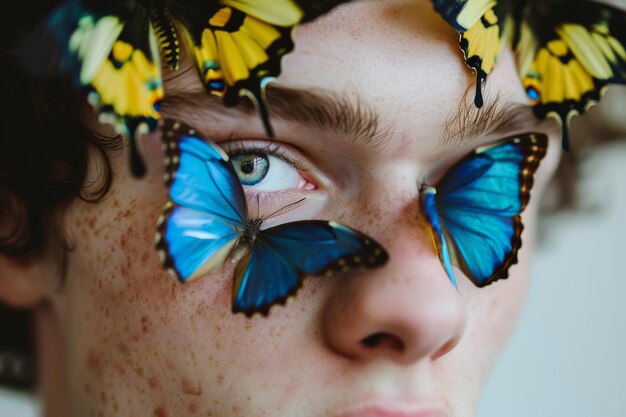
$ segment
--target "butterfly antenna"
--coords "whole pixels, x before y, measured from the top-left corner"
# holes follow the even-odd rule
[[[263,220],[267,219],[276,215],[281,212],[298,204],[305,200],[307,198],[303,198],[295,202],[289,204],[283,207],[268,215],[264,216]]]
[[[257,194],[256,197],[257,207],[257,211],[255,217],[255,218],[259,218],[260,208],[260,201],[259,194]]]

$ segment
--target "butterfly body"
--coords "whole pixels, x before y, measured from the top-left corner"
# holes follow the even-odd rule
[[[318,220],[297,221],[264,228],[266,218],[249,217],[245,194],[236,172],[227,155],[216,145],[204,140],[193,130],[178,122],[167,120],[162,125],[166,157],[166,183],[170,188],[170,201],[166,206],[158,226],[157,245],[166,268],[183,283],[221,270],[227,261],[235,265],[233,284],[233,311],[251,315],[258,312],[266,315],[272,305],[283,303],[299,289],[304,276],[327,275],[362,268],[373,268],[386,263],[387,253],[374,240],[352,229],[333,222]]]
[[[161,50],[161,54],[172,71],[176,71],[180,68],[181,54],[181,47],[177,32],[176,32],[167,7],[160,8],[155,8],[151,9],[151,19]]]
[[[261,227],[263,223],[263,219],[251,219],[246,221],[237,241],[229,256],[231,263],[237,263],[249,253],[252,251],[256,243],[262,240],[261,233]]]

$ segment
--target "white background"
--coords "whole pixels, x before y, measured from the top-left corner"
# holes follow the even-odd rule
[[[583,212],[560,214],[550,218],[543,230],[547,237],[535,254],[535,267],[527,304],[519,325],[485,391],[479,417],[527,417],[531,416],[578,417],[626,417],[626,411],[626,243],[626,140],[598,152],[585,166],[582,196],[588,209]]]

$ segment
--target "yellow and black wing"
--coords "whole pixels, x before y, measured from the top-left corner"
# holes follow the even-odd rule
[[[610,83],[626,84],[626,13],[621,10],[594,2],[578,0],[559,1],[553,0],[549,2],[534,1],[521,10],[520,22],[514,45],[517,55],[519,72],[527,95],[533,104],[535,113],[539,118],[556,117],[563,127],[563,149],[569,149],[568,128],[572,116],[583,113],[586,109],[598,102],[603,92]]]
[[[328,13],[333,9],[341,4],[350,2],[352,0],[295,0],[295,1],[303,12],[303,17],[300,23],[306,23],[316,19],[317,18]]]
[[[239,102],[242,95],[248,94],[258,107],[267,131],[272,132],[263,94],[265,84],[280,73],[280,63],[282,56],[293,49],[291,29],[302,17],[302,13],[298,6],[290,0],[255,1],[233,0],[222,0],[206,6],[193,15],[187,15],[181,11],[176,16],[186,30],[193,46],[197,68],[208,92],[223,97],[225,104],[234,105]]]
[[[236,105],[244,94],[249,96],[258,108],[265,128],[269,135],[273,135],[267,108],[265,104],[264,91],[266,84],[280,74],[282,57],[293,49],[292,28],[301,21],[309,21],[328,11],[346,1],[304,1],[298,2],[291,0],[219,0],[212,2],[206,2],[204,7],[194,9],[195,13],[189,13],[187,9],[172,5],[172,12],[186,30],[193,46],[197,68],[208,92],[223,97],[225,105]]]
[[[122,127],[122,133],[127,134],[130,142],[131,157],[133,173],[138,176],[144,175],[145,168],[135,145],[135,138],[142,132],[151,131],[156,128],[159,115],[157,108],[158,104],[163,97],[163,91],[159,55],[154,34],[147,24],[141,34],[145,39],[136,37],[137,33],[133,33],[139,26],[133,26],[131,19],[124,27],[119,37],[114,43],[108,56],[101,64],[88,84],[92,89],[88,99],[100,112],[100,120]]]
[[[33,48],[25,48],[26,64],[33,67],[49,68],[51,63],[73,79],[76,86],[87,89],[89,102],[98,110],[101,120],[112,123],[122,133],[127,134],[131,151],[131,164],[134,175],[140,176],[146,170],[135,145],[135,137],[141,130],[152,130],[156,128],[159,115],[156,107],[163,96],[159,55],[149,15],[146,9],[132,2],[114,1],[104,3],[93,0],[70,0],[63,3],[48,16],[31,38],[27,46],[38,45]],[[44,44],[52,38],[54,45]],[[44,47],[49,49],[41,53]]]
[[[506,0],[434,0],[435,10],[439,12],[444,18],[460,35],[460,46],[463,52],[466,64],[476,72],[476,90],[474,102],[477,107],[482,107],[483,103],[481,86],[494,67],[504,43],[509,39],[508,20],[510,9],[510,2]]]
[[[74,80],[76,85],[89,91],[89,100],[99,112],[102,119],[112,123],[130,139],[133,173],[141,176],[145,170],[135,145],[135,136],[139,131],[156,129],[159,116],[158,106],[164,94],[161,73],[161,57],[174,72],[179,69],[181,55],[181,34],[190,41],[200,75],[209,92],[222,96],[227,105],[235,105],[243,94],[250,96],[259,108],[267,131],[272,134],[264,98],[264,86],[273,78],[279,75],[282,56],[293,49],[292,28],[301,21],[310,21],[347,0],[295,1],[291,0],[112,0],[105,2],[94,0],[66,0],[50,14],[31,38],[37,40],[29,43],[38,47],[26,52],[26,62],[33,72],[43,73],[42,68],[58,67]],[[48,38],[54,40],[54,45],[45,44]]]
[[[470,29],[487,11],[495,6],[499,2],[496,0],[433,0],[435,9],[458,33],[463,33]]]

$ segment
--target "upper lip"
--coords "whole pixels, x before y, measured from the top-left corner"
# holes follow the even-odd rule
[[[447,415],[445,408],[439,405],[412,405],[408,404],[400,405],[396,404],[392,406],[370,406],[362,408],[356,408],[338,415],[337,417],[446,417]]]

